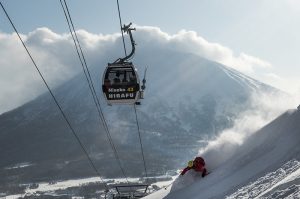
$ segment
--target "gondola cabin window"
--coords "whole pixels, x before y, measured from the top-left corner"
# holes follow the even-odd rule
[[[138,79],[136,71],[133,65],[121,66],[123,65],[117,66],[119,65],[110,65],[112,66],[108,66],[104,74],[103,88],[102,89],[105,97],[108,102],[108,104],[133,104],[138,100],[139,88],[140,88],[139,83],[139,79]]]

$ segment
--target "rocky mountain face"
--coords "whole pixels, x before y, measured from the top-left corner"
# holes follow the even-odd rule
[[[233,125],[233,121],[241,112],[250,107],[251,95],[255,93],[274,91],[275,89],[259,82],[220,64],[207,60],[195,55],[169,51],[163,53],[145,52],[152,56],[141,58],[137,57],[134,61],[142,77],[142,72],[145,66],[149,66],[147,74],[147,86],[144,99],[141,106],[137,106],[137,112],[139,121],[147,168],[151,175],[162,174],[169,170],[176,169],[197,152],[199,148],[204,145],[203,140],[217,135],[220,131]],[[40,181],[48,181],[60,179],[85,177],[95,175],[78,144],[49,94],[45,93],[34,100],[16,109],[0,115],[0,183],[14,183]],[[114,156],[85,79],[81,73],[74,78],[54,89],[54,93],[79,137],[102,175],[112,177],[122,176]],[[112,138],[127,174],[131,176],[143,176],[143,166],[136,122],[133,106],[107,106],[101,92],[101,83],[102,73],[106,65],[104,61],[92,66],[91,71],[102,107]],[[22,164],[27,166],[17,166]]]

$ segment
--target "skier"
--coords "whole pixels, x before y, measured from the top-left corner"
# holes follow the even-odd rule
[[[193,160],[195,161],[190,161],[189,160],[188,165],[181,173],[181,175],[184,175],[188,170],[193,169],[197,172],[202,172],[202,177],[204,177],[208,174],[206,169],[205,166],[205,162],[203,158],[201,157],[197,157]]]

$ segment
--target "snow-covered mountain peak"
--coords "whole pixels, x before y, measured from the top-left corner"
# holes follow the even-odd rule
[[[206,141],[218,136],[225,129],[231,128],[241,113],[253,108],[253,93],[258,93],[274,89],[269,86],[256,81],[222,65],[192,54],[168,51],[158,53],[154,51],[149,57],[135,57],[135,64],[141,72],[144,66],[148,65],[147,80],[147,87],[142,105],[137,107],[138,118],[141,130],[142,140],[145,153],[145,158],[149,176],[163,175],[167,172],[171,173],[184,166],[185,162],[198,153],[199,148],[206,146]],[[10,177],[19,174],[18,182],[49,180],[89,177],[94,175],[82,153],[78,144],[74,138],[49,94],[45,93],[34,100],[14,110],[0,115],[0,146],[1,156],[0,169],[1,175],[0,184],[17,183]],[[108,141],[84,76],[80,74],[59,87],[53,89],[53,92],[75,130],[103,176],[110,178],[121,177],[121,173]],[[107,61],[102,61],[91,67],[91,73],[95,86],[112,138],[122,160],[124,168],[130,177],[140,177],[144,172],[134,110],[132,106],[107,106],[101,92],[101,76]],[[4,169],[25,162],[31,163],[26,169],[10,170]]]

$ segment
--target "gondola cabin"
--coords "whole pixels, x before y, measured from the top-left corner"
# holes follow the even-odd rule
[[[102,89],[104,96],[107,101],[108,105],[117,104],[135,104],[139,100],[140,90],[140,82],[135,66],[130,62],[125,62],[119,63],[108,64],[104,72],[103,76]]]

